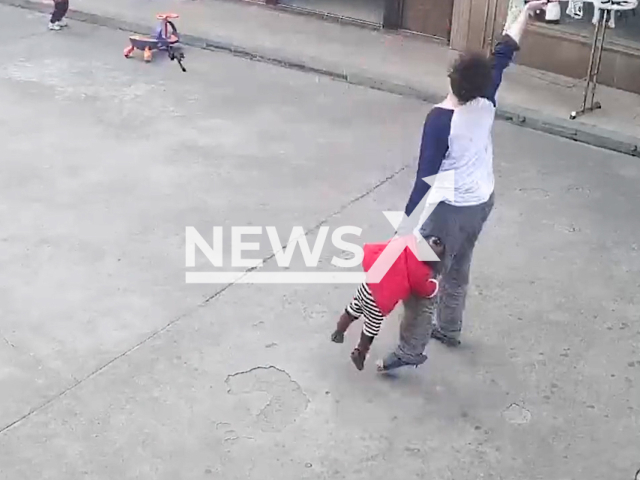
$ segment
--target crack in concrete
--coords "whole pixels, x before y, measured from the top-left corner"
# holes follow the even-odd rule
[[[0,428],[0,435],[3,434],[73,390],[88,380],[97,375],[117,361],[141,347],[149,341],[162,334],[180,321],[222,294],[237,283],[237,281],[225,285],[202,302],[183,314],[177,317],[161,328],[153,332],[136,344],[113,358],[80,380],[73,377],[74,383],[10,423]],[[305,234],[313,232],[318,229],[336,216],[340,214],[390,181],[413,164],[406,164],[401,167],[381,180],[361,194],[353,198],[335,211],[324,218],[315,226],[308,230]],[[276,367],[271,367],[287,375],[298,387],[308,401],[308,397],[296,381],[291,378],[287,372]],[[255,367],[245,372],[241,372],[228,376],[227,380],[231,377],[254,370],[267,367]],[[265,258],[264,262],[276,257],[275,252]],[[251,268],[244,272],[244,277],[256,268]]]
[[[304,236],[317,232],[321,227],[325,225],[333,218],[339,215],[362,199],[370,195],[379,188],[387,183],[408,168],[412,164],[406,164],[389,175],[361,194],[355,197],[340,207],[335,211],[327,216],[314,226],[302,232]],[[244,271],[242,275],[235,281],[227,285],[204,301],[203,305],[208,303],[222,293],[231,286],[234,285],[251,273],[262,268],[268,262],[276,257],[277,253],[284,251],[297,240],[295,238],[282,247],[280,251],[272,253],[262,258],[262,266],[251,267]]]
[[[275,366],[271,365],[262,365],[253,367],[247,370],[237,372],[227,375],[225,382],[228,386],[227,393],[232,393],[231,390],[232,389],[229,385],[229,381],[234,378],[240,376],[256,372],[262,370],[274,370],[278,372],[282,373],[287,376],[289,380],[294,384],[304,393],[304,391],[301,387],[299,383],[293,379],[289,373],[285,370]]]
[[[295,421],[308,407],[311,401],[298,382],[294,380],[288,372],[275,366],[258,366],[245,371],[238,372],[228,375],[225,380],[228,394],[237,395],[242,395],[260,392],[267,393],[271,397],[255,416],[257,426],[264,431],[280,431]],[[233,380],[238,379],[239,385],[232,385]],[[275,377],[269,376],[275,372]]]
[[[223,440],[223,442],[229,442],[242,439],[250,440],[254,440],[255,442],[255,438],[254,437],[246,436],[231,436],[233,437],[228,437]]]
[[[188,314],[183,314],[162,328],[154,332],[144,339],[107,362],[83,378],[78,381],[73,375],[72,377],[75,382],[55,395],[45,401],[25,414],[1,428],[0,429],[0,436],[30,417],[34,414],[38,412],[73,390],[86,381],[97,375],[115,362],[124,357],[168,329],[173,325],[186,316]]]
[[[509,423],[517,425],[522,425],[530,423],[532,416],[531,411],[521,405],[517,403],[511,403],[502,413],[502,414],[506,421]]]
[[[0,334],[0,335],[5,342],[11,347],[15,349],[17,347],[9,341],[3,334]]]

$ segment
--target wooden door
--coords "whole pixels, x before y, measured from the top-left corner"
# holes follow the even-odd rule
[[[451,46],[457,50],[481,50],[488,51],[499,37],[506,19],[509,0],[456,0],[453,15]]]
[[[450,39],[454,0],[404,0],[402,8],[402,27],[403,29],[428,35],[444,39],[448,41]]]

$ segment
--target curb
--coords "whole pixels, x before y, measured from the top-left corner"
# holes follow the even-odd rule
[[[431,91],[420,87],[365,75],[355,71],[350,72],[339,66],[316,59],[293,58],[280,52],[259,48],[246,48],[223,39],[207,38],[195,35],[182,34],[182,43],[195,48],[224,52],[247,59],[324,76],[351,84],[402,96],[411,97],[433,104],[439,103],[443,96],[442,92]],[[640,157],[640,138],[622,134],[608,129],[548,115],[533,110],[502,104],[497,109],[496,115],[499,119],[515,125],[623,154]],[[138,34],[153,34],[153,28],[149,26],[101,15],[70,9],[67,15],[68,18],[90,24]],[[33,0],[0,0],[1,4],[49,14],[51,7],[47,4]]]

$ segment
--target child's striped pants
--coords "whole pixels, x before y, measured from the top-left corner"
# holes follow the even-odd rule
[[[375,301],[371,291],[366,283],[363,283],[358,289],[352,301],[345,309],[352,317],[357,318],[364,316],[364,324],[363,331],[367,336],[376,337],[379,333],[384,316],[378,307]]]

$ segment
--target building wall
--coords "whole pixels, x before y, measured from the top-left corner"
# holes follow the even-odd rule
[[[592,45],[587,38],[558,33],[540,26],[529,32],[523,41],[522,49],[517,58],[519,64],[579,79],[586,77]],[[636,93],[640,93],[640,48],[626,48],[609,44],[604,48],[598,83]]]
[[[455,50],[479,50],[488,51],[501,31],[501,27],[507,15],[508,1],[500,0],[455,0],[453,12],[451,41],[450,46]]]
[[[440,38],[449,43],[454,50],[489,50],[501,34],[508,12],[510,0],[385,0],[383,27],[388,28],[400,28]],[[532,23],[523,40],[522,48],[516,59],[517,63],[538,69],[580,79],[586,76],[592,44],[593,29],[590,25],[589,18],[578,32],[562,24],[555,26]],[[640,41],[628,40],[622,42],[610,34],[603,55],[599,83],[640,94]],[[253,0],[273,4],[278,0]],[[640,39],[640,27],[637,35]],[[640,8],[637,14],[640,19]]]
[[[594,28],[590,23],[590,19],[587,15],[585,28],[580,33],[564,25],[551,25],[531,23],[529,29],[522,42],[522,47],[516,58],[517,63],[534,68],[578,79],[582,79],[586,77],[593,40]],[[618,40],[615,34],[609,31],[603,54],[598,83],[636,93],[640,93],[640,42]],[[507,15],[509,0],[496,0],[501,3],[493,28],[495,39],[499,35],[503,28]]]
[[[402,7],[402,19],[401,24],[402,28],[407,30],[425,34],[444,39],[449,40],[451,28],[451,21],[453,12],[454,0],[404,0]]]

